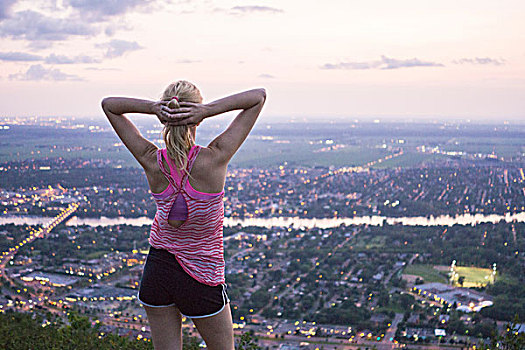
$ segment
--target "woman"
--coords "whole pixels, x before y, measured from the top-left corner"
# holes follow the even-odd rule
[[[224,267],[222,226],[224,214],[223,197],[227,166],[230,160],[247,137],[263,107],[266,96],[264,89],[255,89],[232,95],[203,105],[200,92],[194,85],[186,81],[177,81],[166,88],[160,101],[152,101],[119,97],[107,97],[102,102],[102,108],[120,139],[144,169],[149,186],[157,206],[157,212],[153,221],[149,239],[150,249],[143,271],[138,298],[145,308],[150,326],[155,349],[182,349],[182,334],[181,323],[182,315],[191,318],[209,349],[226,350],[234,349],[232,317],[224,279]],[[195,145],[195,129],[204,119],[234,110],[242,110],[223,133],[219,135],[206,147]],[[143,137],[131,121],[126,117],[125,113],[139,113],[155,115],[164,125],[163,135],[167,148],[161,149]]]

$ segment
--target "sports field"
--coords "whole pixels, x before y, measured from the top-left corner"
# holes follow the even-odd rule
[[[463,276],[465,279],[462,287],[468,287],[466,288],[484,286],[490,283],[494,283],[494,281],[492,273],[492,269],[485,268],[471,267],[464,267],[458,266],[456,268],[456,272],[459,277]]]
[[[460,286],[458,282],[459,277],[464,277],[463,286],[467,288],[484,286],[490,283],[495,283],[492,274],[492,270],[487,268],[469,267],[456,266],[455,270],[457,274],[457,276],[454,282],[456,286]],[[449,266],[436,266],[420,264],[407,266],[403,272],[406,275],[413,275],[418,276],[423,279],[425,283],[437,282],[444,283],[448,283],[448,276]]]

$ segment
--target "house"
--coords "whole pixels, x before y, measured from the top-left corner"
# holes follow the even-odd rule
[[[450,316],[448,315],[440,315],[438,319],[439,319],[439,324],[445,324],[449,322],[450,318]]]

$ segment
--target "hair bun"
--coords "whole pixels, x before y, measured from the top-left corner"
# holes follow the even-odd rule
[[[173,96],[168,104],[168,107],[173,109],[175,108],[179,108],[180,106],[178,97],[174,96],[174,98]]]

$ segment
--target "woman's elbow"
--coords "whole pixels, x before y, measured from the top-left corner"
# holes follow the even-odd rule
[[[106,111],[108,103],[109,98],[107,97],[103,99],[102,98],[101,104],[101,108],[105,111]]]
[[[266,99],[266,92],[265,88],[259,88],[258,91],[260,95],[260,99],[261,103],[264,103]]]
[[[104,112],[107,114],[113,112],[111,111],[112,107],[113,99],[112,97],[105,97],[101,102],[101,106]]]
[[[106,97],[102,99],[101,104],[102,109],[106,110],[111,100],[111,97]]]

